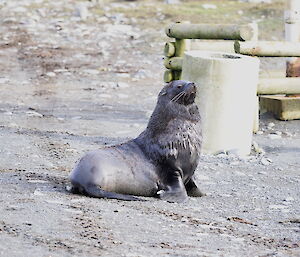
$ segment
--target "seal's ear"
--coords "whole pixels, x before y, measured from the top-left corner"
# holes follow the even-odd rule
[[[164,88],[160,91],[159,96],[163,96],[167,94],[167,90],[169,87],[171,83],[172,82],[169,83],[163,87]]]
[[[164,88],[160,91],[159,96],[163,96],[167,94],[167,92],[166,88]]]

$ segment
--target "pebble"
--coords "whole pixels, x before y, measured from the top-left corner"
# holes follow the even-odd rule
[[[292,137],[293,136],[292,133],[288,132],[283,132],[283,136],[284,135],[288,137]]]
[[[79,3],[75,8],[75,16],[80,17],[81,20],[84,21],[88,18],[89,14],[88,8],[87,8],[86,4],[82,3]]]
[[[101,98],[111,98],[112,96],[108,94],[99,94],[98,97]]]
[[[281,137],[281,135],[275,134],[269,134],[268,137],[269,138],[273,140],[276,139],[280,139]]]
[[[29,183],[48,183],[48,181],[42,180],[28,180]]]
[[[96,75],[100,73],[100,71],[95,69],[86,69],[82,71],[87,74]]]
[[[205,9],[217,9],[217,6],[213,4],[202,4],[202,7]]]
[[[260,130],[255,133],[258,135],[262,135],[264,132]]]
[[[129,97],[128,95],[124,94],[117,94],[117,97],[121,99],[125,99]]]
[[[265,151],[260,147],[259,146],[257,142],[255,141],[253,141],[252,144],[253,149],[256,153],[261,154],[265,154]]]
[[[7,78],[0,78],[0,84],[4,84],[9,82],[10,80]]]
[[[271,123],[268,123],[267,127],[268,129],[272,129],[275,125],[273,122],[269,122]]]
[[[143,79],[149,76],[145,70],[140,70],[134,74],[134,78],[139,79]]]
[[[36,196],[44,196],[45,194],[38,189],[36,189],[33,194]]]
[[[272,162],[272,160],[268,158],[262,158],[260,162],[262,163],[260,164],[267,166],[271,164]]]
[[[164,2],[167,4],[178,4],[181,2],[178,0],[165,0]]]
[[[42,118],[43,116],[43,115],[37,112],[33,111],[27,111],[26,114],[27,116],[34,117],[38,117]]]
[[[230,162],[230,166],[236,166],[240,164],[240,162],[238,161],[232,161],[234,162]]]
[[[118,88],[126,88],[130,87],[129,84],[128,84],[124,82],[118,82],[116,86]]]
[[[242,2],[257,3],[272,3],[272,0],[240,0],[238,1]]]
[[[293,197],[292,197],[287,197],[284,201],[290,202],[295,200],[294,199]]]
[[[277,205],[273,204],[275,205],[269,205],[269,208],[272,209],[284,209],[287,207],[284,205]]]
[[[46,76],[51,77],[55,77],[56,75],[56,73],[52,72],[48,72],[47,71]]]

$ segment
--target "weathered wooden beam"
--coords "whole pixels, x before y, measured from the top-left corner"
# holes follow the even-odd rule
[[[266,95],[264,96],[260,96],[260,104],[261,108],[273,113],[277,119],[283,120],[287,120],[300,119],[300,97],[294,96],[294,97]]]
[[[167,42],[164,47],[164,55],[167,57],[171,57],[175,55],[175,42]]]
[[[234,46],[235,41],[231,40],[193,40],[191,43],[191,50],[195,50],[212,51],[218,52],[235,53]]]
[[[175,56],[178,57],[182,57],[184,55],[184,51],[186,51],[186,39],[176,39],[175,44]]]
[[[238,40],[244,41],[249,40],[256,40],[258,32],[257,25],[256,23],[253,23],[245,25],[236,25],[228,24],[230,25],[216,24],[194,24],[174,23],[167,26],[166,30],[166,34],[170,37],[180,39],[215,39]]]
[[[248,41],[244,42],[236,41],[234,45],[235,52],[241,54],[254,56],[269,57],[295,57],[299,56],[300,58],[300,42],[291,42],[269,41]]]
[[[300,78],[295,78],[297,77],[291,78],[293,77],[289,78],[284,78],[264,79],[260,79],[259,82],[257,91],[258,95],[289,94],[300,94]]]
[[[167,69],[175,70],[179,71],[182,70],[182,64],[183,58],[181,57],[173,57],[171,58],[165,58],[164,60],[164,64]]]
[[[165,71],[164,74],[164,82],[167,83],[173,80],[174,80],[174,78],[172,70],[169,70],[169,69]]]

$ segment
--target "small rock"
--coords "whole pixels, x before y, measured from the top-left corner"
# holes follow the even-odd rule
[[[257,142],[253,141],[252,143],[252,147],[255,152],[259,154],[265,154],[264,150],[260,147],[259,146]]]
[[[129,86],[130,85],[124,82],[118,82],[116,86],[118,88],[128,88]]]
[[[223,153],[218,154],[216,155],[218,158],[227,159],[229,158],[227,154]]]
[[[43,180],[28,180],[29,183],[49,183],[47,181]]]
[[[238,1],[242,2],[257,3],[272,3],[272,0],[240,0]]]
[[[164,2],[167,4],[178,4],[181,2],[178,0],[165,0]]]
[[[275,134],[281,136],[282,134],[282,132],[280,131],[276,131]]]
[[[273,122],[269,122],[271,123],[268,123],[267,127],[268,129],[272,129],[275,125]]]
[[[112,96],[108,94],[99,94],[98,97],[101,98],[111,98]]]
[[[207,181],[211,179],[207,176],[203,175],[199,174],[201,175],[197,175],[197,177],[199,180],[200,181]]]
[[[268,137],[269,138],[273,140],[276,139],[280,139],[281,137],[281,135],[275,134],[271,133],[273,134],[269,134]]]
[[[117,97],[121,99],[125,99],[128,98],[128,95],[124,94],[117,94]]]
[[[9,82],[10,80],[7,78],[0,78],[0,84],[5,84]]]
[[[32,117],[37,117],[42,118],[43,116],[43,115],[37,112],[33,111],[27,111],[26,114],[27,116]]]
[[[15,7],[13,10],[14,12],[23,13],[27,12],[27,9],[21,6],[17,6],[19,7]]]
[[[287,207],[284,205],[269,205],[269,208],[272,209],[284,209]]]
[[[79,3],[75,8],[75,16],[80,17],[80,19],[84,21],[88,18],[89,14],[88,8],[87,8],[86,4],[82,3]]]
[[[36,196],[44,196],[45,194],[38,189],[36,189],[33,194]]]
[[[202,7],[205,9],[217,9],[217,6],[213,4],[202,4]]]
[[[100,71],[95,69],[85,69],[83,72],[87,74],[96,75],[100,73]]]
[[[66,69],[55,69],[54,71],[55,73],[59,73],[68,72],[68,70]]]
[[[288,132],[283,132],[283,136],[284,135],[288,137],[292,137],[293,136],[292,133]]]
[[[272,161],[268,158],[262,158],[260,162],[261,162],[261,164],[266,166],[270,165]]]
[[[267,173],[263,171],[259,171],[258,174],[262,175],[266,175]]]
[[[262,135],[264,132],[260,130],[255,133],[258,135]]]
[[[46,76],[51,77],[55,77],[57,75],[53,72],[48,72],[47,71]]]
[[[287,197],[284,201],[290,202],[295,200],[294,199],[293,197],[292,197]]]
[[[148,77],[148,75],[146,71],[144,70],[139,70],[139,71],[135,73],[133,77],[137,79],[143,79],[147,77]]]

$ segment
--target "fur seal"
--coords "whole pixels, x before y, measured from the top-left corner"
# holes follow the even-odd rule
[[[184,202],[191,196],[198,197],[203,196],[196,183],[194,173],[199,161],[200,150],[202,142],[201,129],[201,122],[198,108],[194,102],[196,94],[196,85],[192,82],[177,80],[169,83],[159,92],[157,104],[149,120],[147,127],[138,137],[123,144],[108,147],[90,152],[83,156],[70,174],[70,180],[72,184],[72,192],[82,193],[93,197],[126,200],[142,200],[134,196],[155,196],[170,202]]]

